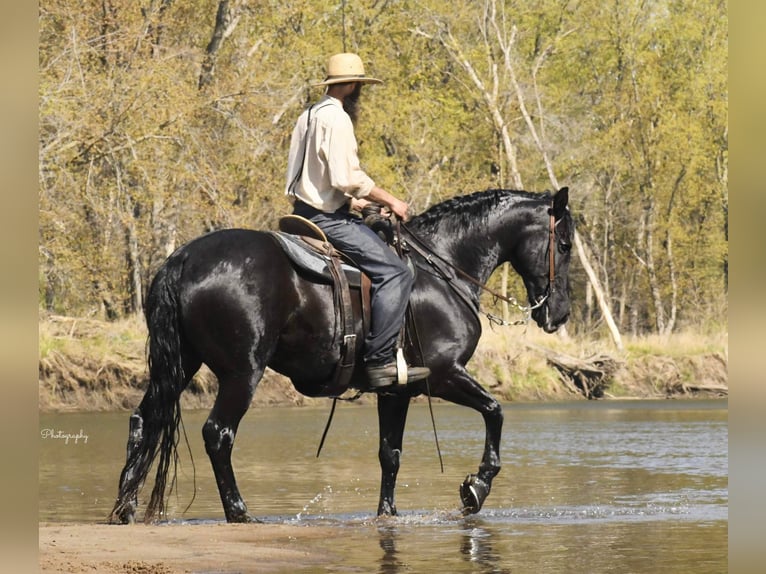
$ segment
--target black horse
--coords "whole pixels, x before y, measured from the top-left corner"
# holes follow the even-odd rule
[[[147,522],[164,513],[168,472],[176,461],[180,419],[180,394],[204,362],[220,381],[217,397],[202,432],[228,522],[253,521],[239,492],[231,462],[231,453],[239,423],[267,366],[290,378],[298,391],[311,396],[319,395],[334,371],[340,353],[331,285],[313,282],[295,268],[269,232],[235,229],[212,232],[183,245],[164,262],[150,286],[145,310],[149,336],[149,383],[142,401],[131,416],[126,462],[120,477],[119,492],[109,521],[134,522],[139,491],[157,457],[156,481],[144,516]],[[408,348],[410,360],[431,367],[430,378],[378,396],[379,454],[382,476],[378,514],[396,515],[394,492],[410,398],[425,393],[478,410],[484,418],[487,438],[478,474],[469,475],[459,489],[466,514],[479,511],[500,468],[499,446],[503,420],[501,405],[465,369],[480,339],[479,300],[481,286],[501,263],[509,261],[524,281],[533,320],[547,332],[554,332],[569,316],[568,275],[573,224],[568,208],[568,189],[563,188],[553,195],[496,189],[454,198],[434,206],[408,223],[403,234],[410,245],[417,276],[410,303],[417,341]],[[350,385],[359,387],[362,374],[361,367],[352,377]],[[428,246],[434,255],[425,256],[424,246]]]

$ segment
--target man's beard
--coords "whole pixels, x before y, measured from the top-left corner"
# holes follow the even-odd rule
[[[354,91],[350,94],[343,98],[343,108],[350,117],[353,124],[356,125],[359,113],[360,104],[359,103],[362,85],[361,83],[357,83]]]

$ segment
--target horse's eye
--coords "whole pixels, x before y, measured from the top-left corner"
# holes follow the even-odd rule
[[[561,253],[566,253],[570,251],[572,246],[571,243],[569,243],[559,242],[558,246],[560,254]]]

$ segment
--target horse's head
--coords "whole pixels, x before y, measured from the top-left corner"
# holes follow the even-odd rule
[[[570,308],[568,281],[568,275],[574,229],[573,220],[567,208],[568,198],[568,188],[564,187],[554,194],[549,205],[537,209],[529,224],[523,240],[518,246],[510,261],[523,280],[532,310],[532,317],[541,328],[549,333],[555,332],[569,318]]]

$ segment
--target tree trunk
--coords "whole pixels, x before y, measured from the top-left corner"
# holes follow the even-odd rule
[[[499,97],[499,90],[500,78],[498,74],[498,64],[493,61],[491,67],[491,77],[487,80],[491,81],[492,89],[487,88],[484,81],[480,78],[471,62],[464,54],[460,45],[450,32],[439,37],[439,40],[453,60],[463,68],[483,98],[495,131],[501,142],[513,184],[519,190],[524,189],[518,165],[516,149],[511,140],[509,129],[502,112]],[[487,54],[492,54],[492,50],[486,45]],[[484,33],[485,42],[487,37]]]
[[[600,309],[603,315],[615,345],[619,350],[623,350],[623,345],[620,332],[615,322],[607,303],[606,298],[599,281],[591,265],[583,244],[580,239],[579,235],[575,233],[574,240],[575,249],[592,286]]]
[[[658,334],[664,334],[666,326],[665,311],[663,304],[656,267],[654,255],[654,232],[653,234],[655,216],[654,209],[654,200],[650,197],[646,209],[645,218],[647,223],[644,230],[645,236],[643,239],[645,251],[645,255],[644,260],[648,278],[653,307],[655,312],[655,326]]]
[[[613,377],[622,365],[621,362],[607,355],[601,354],[595,354],[585,358],[579,358],[539,346],[526,341],[526,346],[543,354],[548,362],[558,371],[562,381],[568,389],[574,393],[579,393],[589,399],[601,398],[612,383]]]
[[[142,33],[137,36],[136,43],[133,53],[136,54],[141,50],[146,39],[150,43],[147,52],[151,57],[155,58],[159,56],[159,47],[162,41],[162,36],[164,29],[163,18],[165,11],[173,0],[150,0],[149,7],[141,9],[144,20]]]
[[[118,28],[117,22],[118,18],[117,10],[111,0],[102,0],[101,7],[101,34],[100,38],[101,48],[101,54],[100,59],[104,69],[114,68],[119,62],[120,52],[114,48],[112,39],[116,36]]]
[[[668,260],[670,283],[671,289],[670,312],[663,334],[666,336],[671,334],[674,329],[677,316],[678,285],[676,276],[674,258],[672,248],[672,238],[669,231],[668,232],[666,242],[666,253]]]
[[[215,72],[215,67],[218,53],[224,41],[234,30],[239,20],[240,7],[236,2],[234,7],[230,9],[230,4],[229,0],[220,0],[217,11],[213,33],[210,41],[207,46],[205,58],[202,65],[198,83],[198,87],[201,91],[212,82]]]
[[[139,244],[136,229],[136,225],[134,219],[129,219],[126,225],[126,254],[128,270],[128,291],[129,295],[128,308],[128,313],[133,314],[140,314],[143,307],[143,286],[141,276],[141,270],[139,248]]]
[[[619,304],[618,317],[618,324],[620,329],[624,330],[625,326],[626,316],[626,303],[628,295],[628,281],[623,279]]]

